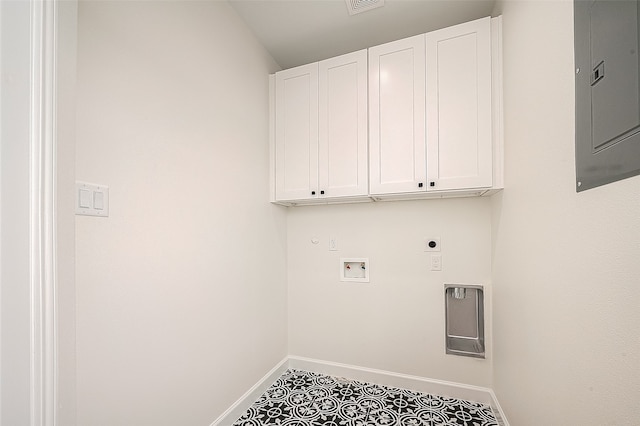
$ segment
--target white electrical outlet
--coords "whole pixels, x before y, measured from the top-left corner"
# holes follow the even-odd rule
[[[442,258],[440,254],[433,254],[435,255],[431,255],[431,270],[434,271],[441,271],[442,269]]]
[[[438,237],[428,237],[430,238],[425,238],[424,243],[424,251],[429,252],[437,252],[441,251],[441,245],[440,238]]]

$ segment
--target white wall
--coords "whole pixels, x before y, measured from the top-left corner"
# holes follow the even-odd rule
[[[82,2],[80,6],[77,179],[111,185],[111,216],[107,219],[77,217],[78,425],[208,424],[287,353],[287,290],[289,354],[485,386],[494,386],[512,425],[632,425],[640,415],[640,286],[640,244],[640,177],[633,178],[579,194],[574,192],[572,3],[568,1],[506,1],[500,7],[504,13],[506,190],[492,199],[436,200],[291,208],[286,212],[267,203],[267,74],[276,67],[224,2]],[[444,355],[442,285],[446,282],[491,283],[494,309],[494,347],[485,361]],[[348,257],[370,257],[371,284],[339,283],[338,259]],[[428,254],[422,251],[423,237],[435,235],[442,237],[443,272],[428,270]],[[329,235],[338,237],[338,252],[328,252]],[[537,66],[543,60],[553,64],[542,74]]]
[[[293,355],[444,380],[489,387],[491,376],[491,352],[489,347],[487,360],[446,355],[444,344],[444,283],[485,284],[490,292],[491,258],[491,211],[489,198],[384,202],[364,204],[297,207],[288,210],[289,352]],[[368,257],[370,261],[370,284],[339,282],[339,257]],[[430,253],[423,252],[425,237],[441,237],[443,270],[439,272],[430,271]],[[329,236],[337,237],[339,251],[328,251]],[[316,246],[310,241],[315,237],[320,241]],[[490,341],[490,320],[487,326]]]
[[[78,424],[84,426],[204,425],[209,424],[287,354],[286,317],[286,236],[284,209],[268,204],[268,74],[277,67],[226,2],[88,2],[79,4],[77,138],[76,179],[110,186],[110,214],[109,218],[76,217],[76,233]]]
[[[640,415],[640,176],[577,194],[575,190],[574,143],[574,106],[573,9],[571,1],[505,1],[502,5],[504,26],[505,191],[493,199],[493,238],[495,391],[512,424],[521,426],[534,425],[637,425]]]
[[[29,158],[30,132],[30,6],[29,2],[1,1],[0,6],[0,67],[1,73],[0,96],[0,162],[0,316],[0,425],[27,425],[30,420],[30,288],[29,284],[30,274],[29,256],[30,232]]]

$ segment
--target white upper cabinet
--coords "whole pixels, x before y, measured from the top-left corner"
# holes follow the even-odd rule
[[[428,191],[444,191],[492,187],[493,174],[491,88],[491,26],[490,17],[432,32],[426,34],[426,48],[427,66],[426,71],[427,163]]]
[[[493,187],[492,92],[491,18],[478,20],[386,44],[369,49],[370,83],[370,194],[377,198],[425,197],[461,193],[480,193]]]
[[[318,64],[314,63],[276,73],[276,105],[275,124],[276,200],[292,200],[312,197],[318,186]]]
[[[426,191],[425,116],[425,34],[369,48],[369,92],[370,168],[370,191],[372,195]]]
[[[368,135],[367,96],[367,58],[366,49],[357,52],[319,62],[319,187],[324,196],[331,198],[335,197],[364,196],[368,195]]]
[[[272,100],[272,145],[272,201],[287,205],[393,199],[429,198],[491,194],[503,187],[501,18],[482,19],[377,46],[364,50],[276,73]]]
[[[334,198],[368,196],[367,145],[367,62],[366,49],[342,56],[276,73],[275,92],[275,165],[276,201],[320,201]]]

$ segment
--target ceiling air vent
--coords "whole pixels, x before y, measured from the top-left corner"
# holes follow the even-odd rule
[[[380,7],[384,6],[384,0],[345,0],[349,14],[352,15],[360,13]]]

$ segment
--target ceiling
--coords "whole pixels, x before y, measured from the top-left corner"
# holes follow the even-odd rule
[[[354,15],[349,15],[345,0],[227,0],[251,29],[282,69],[314,62],[391,41],[491,15],[495,0],[385,0],[384,6]]]

